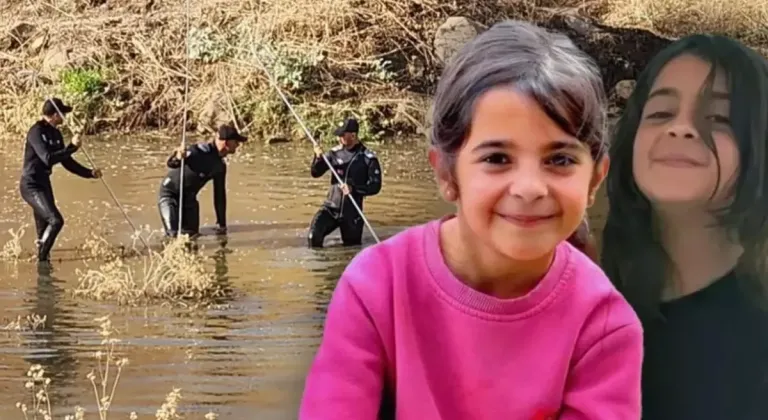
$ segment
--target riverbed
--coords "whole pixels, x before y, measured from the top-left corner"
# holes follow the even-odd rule
[[[338,231],[326,240],[327,248],[313,251],[306,247],[306,231],[312,216],[324,198],[329,175],[315,180],[308,175],[312,152],[308,141],[268,146],[252,142],[228,160],[228,217],[230,232],[226,246],[202,239],[210,269],[234,292],[234,299],[206,309],[191,310],[158,306],[130,308],[73,297],[69,292],[77,285],[79,272],[100,263],[82,258],[74,249],[92,235],[105,236],[112,245],[130,244],[131,229],[99,180],[83,180],[57,166],[52,177],[57,201],[66,223],[52,254],[54,270],[50,275],[39,275],[34,262],[0,263],[0,320],[3,324],[33,314],[47,317],[45,325],[32,331],[0,330],[0,419],[23,418],[15,402],[29,403],[29,392],[24,389],[24,376],[30,364],[41,364],[51,374],[50,396],[56,419],[72,413],[75,406],[84,407],[88,418],[97,418],[93,387],[85,376],[97,367],[93,354],[100,342],[96,318],[109,314],[121,340],[119,352],[130,360],[121,377],[110,412],[123,419],[135,410],[141,418],[152,418],[172,388],[182,388],[181,410],[188,419],[200,419],[211,410],[222,419],[295,419],[305,375],[321,336],[325,310],[335,284],[347,263],[361,248],[341,248]],[[409,141],[368,145],[379,154],[385,180],[380,194],[365,201],[365,213],[381,239],[451,211],[452,206],[439,199],[423,142]],[[91,141],[86,145],[94,160],[103,168],[105,179],[135,224],[157,230],[161,227],[156,207],[157,188],[165,172],[165,160],[178,141],[172,138],[150,139],[125,138],[108,142]],[[0,246],[11,238],[7,231],[29,223],[23,242],[25,250],[31,253],[34,237],[31,212],[16,192],[22,154],[10,152],[0,156]],[[211,184],[199,192],[202,225],[214,224]],[[604,207],[601,202],[591,213],[595,226],[600,226]],[[366,230],[363,247],[375,242]],[[82,152],[75,157],[86,164]]]

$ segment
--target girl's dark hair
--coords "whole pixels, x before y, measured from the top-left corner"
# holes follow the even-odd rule
[[[599,70],[593,59],[575,46],[569,38],[562,34],[550,32],[527,22],[508,20],[497,24],[479,35],[461,49],[444,70],[438,84],[434,100],[431,125],[430,143],[442,153],[452,168],[455,155],[460,149],[470,131],[475,103],[485,92],[500,86],[511,86],[535,99],[553,121],[565,131],[587,144],[596,160],[604,154],[605,112],[605,95]]]
[[[446,168],[452,175],[456,155],[470,132],[475,102],[486,92],[499,86],[511,86],[533,98],[559,127],[588,146],[596,162],[605,154],[605,94],[599,70],[594,60],[580,49],[565,35],[548,31],[527,22],[508,20],[497,24],[479,35],[461,49],[446,67],[437,86],[431,120],[430,144],[441,152]],[[588,244],[580,242],[575,234],[568,240],[583,251]]]
[[[673,266],[660,241],[659,228],[654,221],[654,212],[649,201],[639,190],[633,176],[633,146],[643,110],[654,81],[667,63],[681,55],[692,55],[710,63],[712,69],[701,94],[703,104],[711,91],[716,71],[722,71],[726,77],[730,99],[730,119],[740,158],[738,177],[731,192],[732,199],[727,206],[713,211],[718,223],[746,249],[737,268],[746,274],[754,289],[766,291],[760,281],[765,275],[766,246],[768,242],[768,190],[765,185],[768,172],[766,147],[768,142],[768,62],[754,51],[734,40],[721,36],[697,34],[677,40],[657,54],[638,78],[636,86],[618,123],[610,149],[611,167],[606,183],[609,202],[609,211],[603,235],[601,259],[604,270],[636,310],[641,319],[657,318],[663,288]],[[711,136],[711,130],[699,123],[699,134],[708,147],[717,155]]]

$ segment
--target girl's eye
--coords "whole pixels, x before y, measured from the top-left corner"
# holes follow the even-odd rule
[[[713,115],[706,116],[707,120],[711,121],[715,123],[729,125],[731,123],[729,118],[725,116],[715,114]]]
[[[488,163],[494,165],[502,165],[510,163],[510,161],[506,154],[499,153],[494,153],[483,158],[483,162]]]
[[[661,119],[670,118],[674,116],[671,112],[663,111],[659,111],[651,113],[645,117],[648,119]]]
[[[566,167],[578,163],[576,159],[568,155],[564,154],[556,154],[548,159],[547,164],[560,167]]]

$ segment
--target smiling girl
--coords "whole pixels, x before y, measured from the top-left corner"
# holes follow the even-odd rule
[[[611,153],[613,164],[608,183],[609,214],[603,237],[603,264],[610,277],[640,315],[645,331],[645,358],[643,378],[643,418],[652,420],[767,419],[768,409],[768,315],[765,310],[768,250],[768,63],[762,56],[733,40],[721,36],[695,35],[679,39],[657,55],[642,73],[620,121]]]
[[[366,419],[385,418],[428,420],[477,419],[593,419],[630,420],[639,418],[642,331],[635,313],[594,263],[565,240],[576,231],[609,167],[603,146],[604,94],[597,66],[567,38],[523,22],[506,21],[493,27],[465,46],[443,73],[436,92],[429,156],[444,198],[456,204],[457,213],[407,230],[358,254],[343,273],[329,307],[322,342],[308,376],[299,418],[304,419]]]

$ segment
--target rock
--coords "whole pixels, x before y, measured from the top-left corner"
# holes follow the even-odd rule
[[[70,61],[69,50],[62,46],[55,46],[48,51],[43,59],[41,73],[54,80],[58,80],[58,74],[61,69],[67,66]]]
[[[615,86],[613,91],[613,95],[617,100],[624,101],[628,100],[634,90],[636,84],[636,80],[623,80],[618,82]]]
[[[285,143],[289,143],[290,139],[280,136],[269,137],[265,142],[265,144],[270,145],[280,144]]]
[[[28,69],[24,69],[17,72],[11,80],[15,80],[17,82],[17,86],[24,89],[34,89],[38,85],[50,85],[54,82],[52,80],[46,77],[40,75],[33,70]]]
[[[432,122],[434,107],[434,102],[430,101],[429,106],[425,114],[423,123],[422,132],[426,136],[428,141],[430,140],[431,132],[433,126]]]
[[[434,40],[434,46],[436,54],[443,64],[447,63],[463,46],[485,29],[480,24],[463,17],[450,17],[437,29]]]
[[[17,24],[10,29],[6,38],[7,39],[8,49],[15,49],[20,47],[27,42],[34,33],[36,29],[34,25],[27,23],[23,22]]]
[[[593,33],[595,27],[586,19],[580,16],[576,15],[565,15],[563,18],[565,23],[576,33],[582,36],[588,36]]]
[[[231,119],[228,108],[226,96],[222,92],[216,91],[207,100],[199,114],[198,127],[202,132],[217,132],[219,126],[229,123]]]
[[[36,53],[43,49],[45,47],[47,40],[47,36],[45,35],[41,35],[36,38],[29,44],[29,48],[31,52]]]

